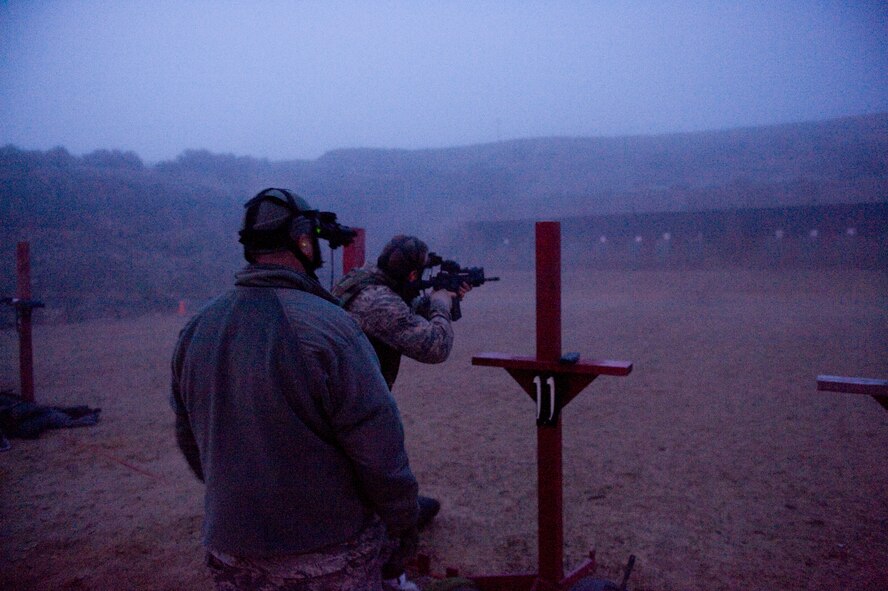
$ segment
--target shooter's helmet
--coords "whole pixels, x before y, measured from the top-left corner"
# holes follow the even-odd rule
[[[312,209],[303,198],[285,189],[269,188],[260,192],[245,204],[245,211],[239,240],[244,246],[244,257],[249,262],[255,262],[256,255],[284,251],[291,251],[300,261],[308,272],[312,273],[322,265],[315,221],[317,211]],[[312,247],[309,253],[299,247],[299,239],[306,235]]]

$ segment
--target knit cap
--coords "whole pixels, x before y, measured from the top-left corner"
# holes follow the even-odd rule
[[[412,271],[422,269],[426,262],[429,247],[421,240],[414,236],[402,235],[396,235],[386,244],[377,260],[377,266],[393,279],[402,283]]]

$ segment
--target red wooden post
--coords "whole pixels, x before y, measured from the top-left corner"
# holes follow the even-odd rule
[[[501,575],[472,577],[476,584],[484,591],[559,591],[567,589],[579,580],[595,571],[594,551],[581,565],[565,576],[563,561],[563,500],[562,431],[558,418],[561,410],[599,375],[626,376],[633,370],[631,362],[607,360],[580,360],[579,354],[561,355],[561,251],[560,224],[556,222],[537,222],[536,227],[536,357],[515,356],[499,353],[483,353],[472,357],[473,365],[504,368],[537,404],[538,528],[538,546],[539,572],[532,575]]]
[[[22,398],[28,402],[34,402],[33,359],[31,319],[31,307],[23,304],[18,310],[19,355],[20,361],[20,388]],[[31,299],[30,266],[29,242],[17,242],[17,299],[22,302],[29,303]]]
[[[361,228],[354,228],[357,233],[352,243],[344,247],[342,264],[343,266],[343,275],[347,274],[352,269],[363,266],[365,262],[365,229]]]
[[[537,222],[536,227],[536,243],[537,247],[536,264],[536,339],[537,360],[545,361],[557,361],[561,356],[561,247],[560,226],[559,222]]]
[[[545,583],[555,586],[563,579],[563,502],[562,438],[561,421],[553,425],[539,426],[537,430],[538,512],[538,536],[539,578]],[[536,348],[538,361],[557,362],[561,356],[561,251],[560,224],[556,222],[537,222],[536,228]]]

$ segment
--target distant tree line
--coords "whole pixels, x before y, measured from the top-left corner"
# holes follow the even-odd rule
[[[229,284],[242,259],[236,235],[244,201],[264,187],[283,186],[299,192],[315,207],[336,212],[345,224],[367,228],[369,259],[394,232],[420,234],[438,251],[462,252],[475,265],[495,255],[489,243],[472,236],[474,223],[672,212],[888,202],[888,113],[823,122],[692,134],[617,138],[539,138],[436,150],[349,149],[332,151],[315,160],[273,161],[192,149],[171,160],[147,166],[133,151],[100,150],[78,157],[61,147],[45,151],[27,151],[8,144],[0,152],[0,295],[11,295],[15,289],[14,244],[21,239],[31,242],[34,294],[47,302],[45,320],[73,320],[96,315],[122,315],[174,309],[181,299],[194,306]]]

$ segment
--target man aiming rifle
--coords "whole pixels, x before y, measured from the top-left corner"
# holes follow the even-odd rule
[[[420,279],[415,282],[415,286],[420,289],[446,290],[458,294],[462,286],[477,287],[489,281],[499,281],[499,277],[485,277],[483,268],[477,267],[463,268],[456,262],[452,260],[443,260],[437,253],[432,252],[428,254],[427,268],[440,267],[440,272],[428,279]],[[461,319],[460,297],[452,299],[451,320],[455,321]]]
[[[353,270],[342,278],[332,291],[358,322],[376,351],[386,383],[392,388],[398,375],[402,354],[422,363],[442,363],[449,356],[453,343],[452,321],[460,317],[459,301],[474,287],[496,278],[484,278],[483,268],[462,269],[452,261],[444,261],[429,250],[427,245],[415,236],[397,235],[386,244],[376,262]],[[434,498],[419,496],[420,512],[418,523],[420,529],[433,519],[440,509],[440,503]],[[438,274],[425,281],[422,277],[423,272],[435,266],[442,267]],[[421,295],[421,289],[432,289],[430,295]]]

